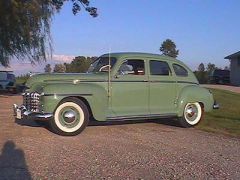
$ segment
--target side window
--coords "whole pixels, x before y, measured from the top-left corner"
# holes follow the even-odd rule
[[[144,61],[142,60],[134,59],[130,59],[132,60],[128,60],[124,61],[124,62],[120,67],[118,72],[120,73],[118,74],[127,75],[127,74],[134,75],[144,75],[145,73]]]
[[[152,75],[156,75],[169,76],[171,73],[169,66],[167,62],[161,61],[151,60],[150,63],[150,74]]]
[[[177,64],[173,64],[173,68],[176,75],[179,76],[188,76],[188,71],[183,67]]]

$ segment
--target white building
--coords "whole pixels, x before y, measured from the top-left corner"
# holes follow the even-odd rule
[[[225,59],[229,59],[230,61],[230,80],[232,85],[240,86],[240,51],[238,52],[237,52],[226,57],[225,58]]]

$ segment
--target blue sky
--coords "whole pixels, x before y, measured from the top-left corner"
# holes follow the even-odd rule
[[[223,57],[240,50],[240,34],[239,36],[240,27],[239,14],[240,0],[170,0],[133,0],[129,1],[117,0],[91,0],[91,5],[98,8],[99,14],[98,18],[93,18],[84,11],[75,16],[71,12],[71,3],[66,3],[61,11],[53,17],[52,30],[52,34],[55,59],[53,62],[57,60],[58,55],[62,55],[59,61],[70,61],[73,56],[81,55],[90,56],[98,56],[109,51],[110,47],[112,52],[133,51],[155,53],[160,53],[159,48],[162,42],[168,38],[172,39],[176,44],[180,52],[178,59],[180,59],[194,70],[201,62],[206,63],[211,62],[222,68],[230,63]],[[41,71],[44,64],[39,68],[32,69]],[[17,64],[12,64],[13,69]],[[24,70],[18,70],[19,72]]]

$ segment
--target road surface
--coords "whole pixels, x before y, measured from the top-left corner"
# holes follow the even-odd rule
[[[21,96],[6,96],[0,95],[0,180],[5,178],[12,179],[101,179],[192,179],[240,179],[240,139],[201,131],[193,128],[186,129],[175,126],[171,121],[143,121],[131,123],[93,123],[84,130],[82,134],[74,137],[64,137],[54,134],[43,126],[39,126],[33,122],[25,121],[15,121],[12,112],[11,105],[14,103],[21,103]]]

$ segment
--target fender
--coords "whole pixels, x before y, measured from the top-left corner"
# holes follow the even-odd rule
[[[185,86],[178,95],[177,100],[177,107],[178,111],[177,113],[180,118],[183,114],[184,109],[187,103],[192,102],[198,102],[202,103],[204,107],[204,111],[207,112],[211,111],[213,107],[214,101],[213,97],[210,91],[205,88],[201,87],[197,85],[188,85],[190,86]],[[209,103],[210,102],[212,103]]]
[[[106,120],[107,112],[108,108],[107,83],[105,82],[93,82],[95,83],[87,82],[81,82],[77,83],[56,83],[46,84],[43,89],[44,94],[43,97],[44,106],[43,108],[44,112],[53,113],[55,110],[57,106],[61,101],[63,99],[67,97],[75,97],[84,98],[88,103],[91,109],[94,118],[100,121],[102,121]]]

